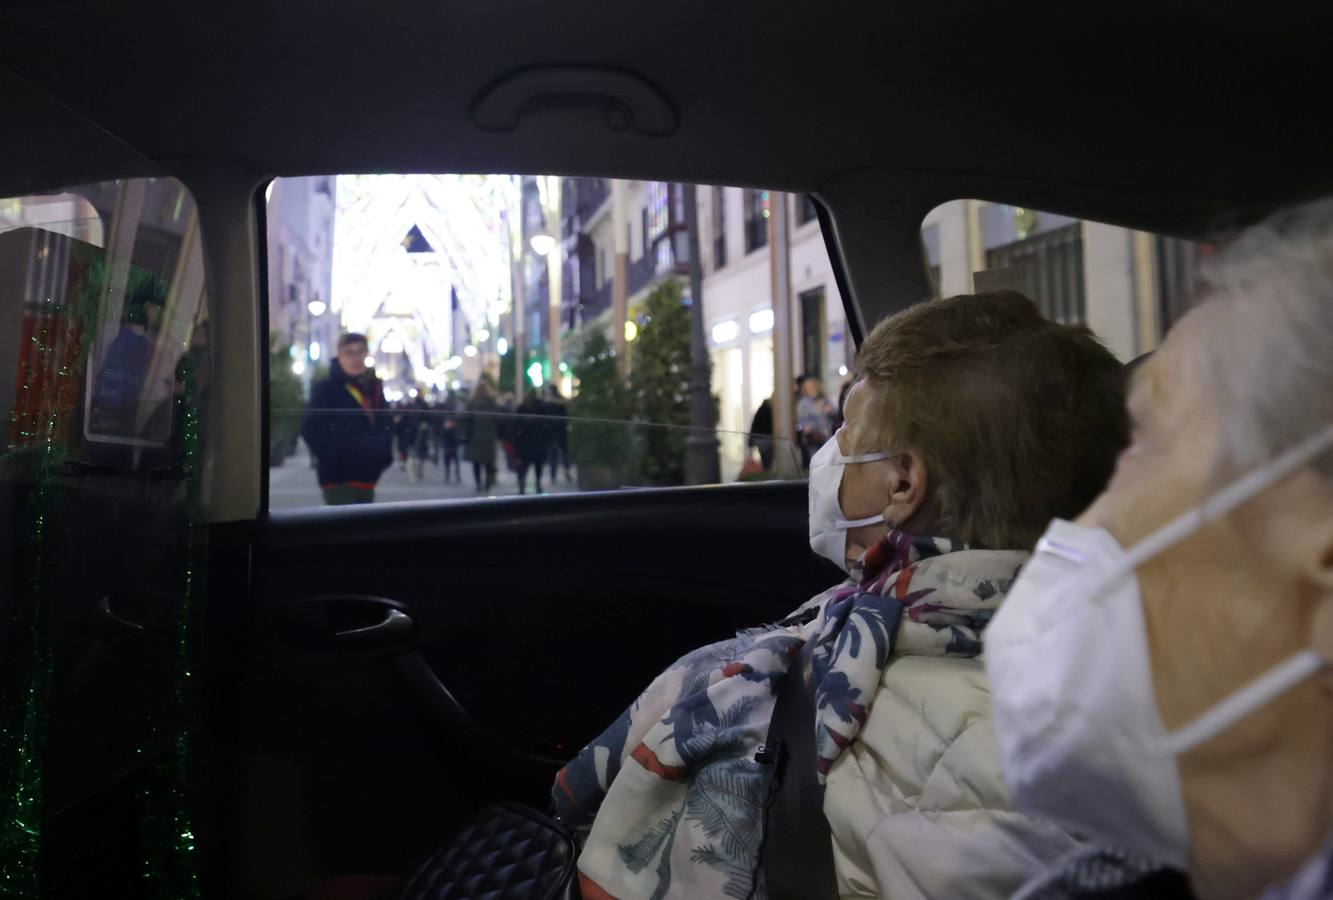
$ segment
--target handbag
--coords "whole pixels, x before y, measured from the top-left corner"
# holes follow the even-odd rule
[[[743,480],[756,478],[765,474],[765,469],[761,461],[752,454],[750,454],[743,463],[738,473],[738,480]]]
[[[576,860],[579,848],[573,834],[559,822],[527,806],[506,803],[485,808],[410,876],[397,896],[399,900],[560,900],[578,900]]]

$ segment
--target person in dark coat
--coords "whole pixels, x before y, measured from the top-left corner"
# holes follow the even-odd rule
[[[406,447],[406,465],[409,481],[414,482],[420,481],[423,476],[425,463],[431,453],[431,441],[432,419],[430,407],[423,397],[418,396],[404,404],[405,432],[407,436]]]
[[[331,361],[329,377],[313,386],[309,407],[303,419],[301,434],[316,458],[318,477],[326,505],[336,505],[373,502],[375,487],[382,474],[392,463],[392,420],[386,408],[382,384],[366,363],[368,345],[365,335],[350,333],[340,337],[337,356]]]
[[[436,428],[436,446],[442,461],[445,482],[461,482],[461,466],[459,454],[460,431],[459,418],[460,400],[451,390],[437,409]]]
[[[408,404],[402,401],[398,401],[390,404],[392,422],[392,430],[396,452],[396,456],[402,470],[406,471],[409,451],[414,437],[414,423]]]
[[[549,470],[551,483],[555,481],[559,469],[563,467],[566,483],[572,482],[569,442],[568,408],[565,400],[555,385],[550,385],[545,404],[550,432]]]
[[[513,421],[513,437],[517,467],[519,494],[526,493],[527,474],[530,469],[534,471],[535,493],[542,493],[542,470],[550,451],[550,426],[547,416],[547,406],[535,390],[526,394],[516,411],[517,415]]]
[[[754,416],[749,428],[748,447],[757,450],[764,470],[771,470],[774,459],[773,424],[772,408],[771,399],[765,399],[761,403]]]
[[[472,463],[477,492],[489,491],[494,486],[496,478],[496,454],[499,426],[499,409],[488,383],[484,379],[478,383],[466,407],[466,449],[463,457]]]

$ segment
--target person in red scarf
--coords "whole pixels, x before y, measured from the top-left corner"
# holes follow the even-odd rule
[[[338,505],[373,502],[375,487],[382,474],[392,463],[392,422],[387,412],[382,383],[367,364],[368,342],[363,334],[347,333],[339,339],[337,356],[331,363],[330,376],[313,387],[310,402],[303,421],[301,434],[316,458],[318,477],[326,505]]]

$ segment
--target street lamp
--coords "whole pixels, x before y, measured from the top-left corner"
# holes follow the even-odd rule
[[[308,308],[311,315],[315,317],[322,316],[327,310],[327,305],[323,300],[315,299],[308,304]]]
[[[530,244],[532,249],[538,256],[545,257],[551,253],[555,248],[557,242],[555,237],[544,229],[530,236]]]

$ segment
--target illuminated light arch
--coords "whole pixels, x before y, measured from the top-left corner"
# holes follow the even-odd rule
[[[391,329],[404,339],[407,356],[418,378],[448,358],[453,341],[450,296],[456,290],[464,319],[476,330],[488,326],[498,302],[507,306],[509,295],[509,234],[504,215],[513,179],[501,176],[417,175],[358,175],[338,177],[331,306],[345,330],[366,332],[373,348]],[[409,252],[405,240],[415,228],[432,252]]]

